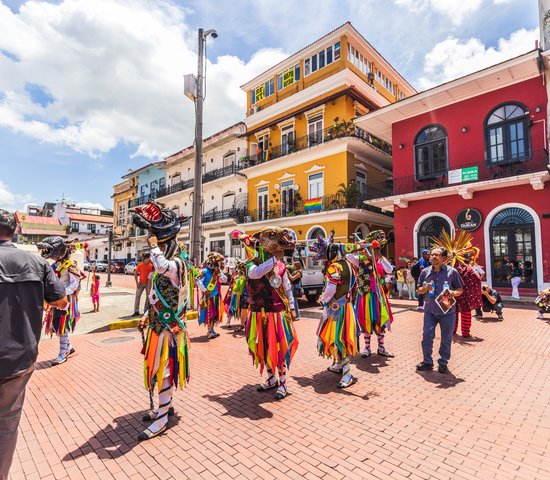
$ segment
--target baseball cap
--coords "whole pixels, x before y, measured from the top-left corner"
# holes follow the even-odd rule
[[[429,254],[430,252],[430,250],[428,249],[423,249],[422,252],[422,254]]]

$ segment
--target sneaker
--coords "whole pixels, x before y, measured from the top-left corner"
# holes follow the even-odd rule
[[[539,312],[537,316],[537,319],[545,319],[544,314],[540,312]]]
[[[416,370],[419,371],[429,371],[433,370],[433,364],[429,364],[424,362],[422,362],[417,365],[416,366]]]
[[[68,351],[67,356],[71,355],[75,353],[75,348],[71,346],[70,350]]]
[[[366,358],[370,357],[371,353],[370,349],[368,348],[367,347],[364,351],[360,352],[360,354],[362,358]]]
[[[504,320],[503,317],[502,313],[501,315],[500,313],[498,316],[497,314],[497,319],[500,320]]]
[[[337,388],[342,388],[340,389],[346,388],[356,383],[357,383],[357,379],[353,375],[349,375],[349,378],[342,378],[338,384],[337,383]]]
[[[395,357],[396,356],[387,350],[385,349],[378,349],[377,353],[381,356],[391,358]]]
[[[449,373],[449,370],[447,365],[441,364],[438,367],[438,372],[444,374]]]
[[[279,386],[278,381],[275,375],[271,375],[268,379],[257,387],[257,391],[260,392],[270,390],[278,387]]]
[[[66,362],[67,360],[67,355],[65,356],[59,355],[56,359],[52,361],[52,366],[56,366]]]
[[[281,400],[285,398],[287,394],[287,389],[285,385],[280,385],[277,390],[275,394],[275,399],[277,400]]]
[[[334,373],[341,374],[342,372],[342,366],[337,364],[334,364],[327,368],[327,370]]]
[[[424,311],[424,307],[423,306],[419,306],[415,309],[418,311]]]
[[[150,439],[151,439],[163,433],[167,430],[167,425],[164,425],[163,427],[156,432],[153,432],[148,428],[144,431],[139,434],[137,438],[138,442],[144,441]]]

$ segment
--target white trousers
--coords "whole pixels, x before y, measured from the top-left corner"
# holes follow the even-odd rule
[[[519,300],[520,298],[518,287],[521,282],[521,277],[513,277],[511,278],[512,292],[512,298],[515,299]]]

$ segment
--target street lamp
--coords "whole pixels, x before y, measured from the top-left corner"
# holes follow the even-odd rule
[[[202,131],[203,125],[203,108],[204,94],[205,72],[204,67],[206,38],[211,35],[214,39],[218,37],[216,30],[212,29],[204,31],[201,27],[198,31],[198,74],[196,79],[190,79],[186,75],[186,95],[194,99],[195,105],[195,162],[194,185],[194,191],[191,224],[192,225],[190,238],[191,244],[191,258],[200,263],[201,259],[201,239],[202,221],[201,214],[202,192],[202,151],[203,135]],[[194,95],[188,91],[190,86],[194,91]]]
[[[108,229],[108,255],[107,276],[106,287],[112,287],[111,276],[111,265],[112,249],[113,233],[113,229],[112,227]]]

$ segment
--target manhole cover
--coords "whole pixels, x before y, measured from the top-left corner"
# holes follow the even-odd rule
[[[134,336],[120,336],[118,337],[114,337],[102,340],[101,343],[108,344],[121,343],[130,341],[134,340]]]

